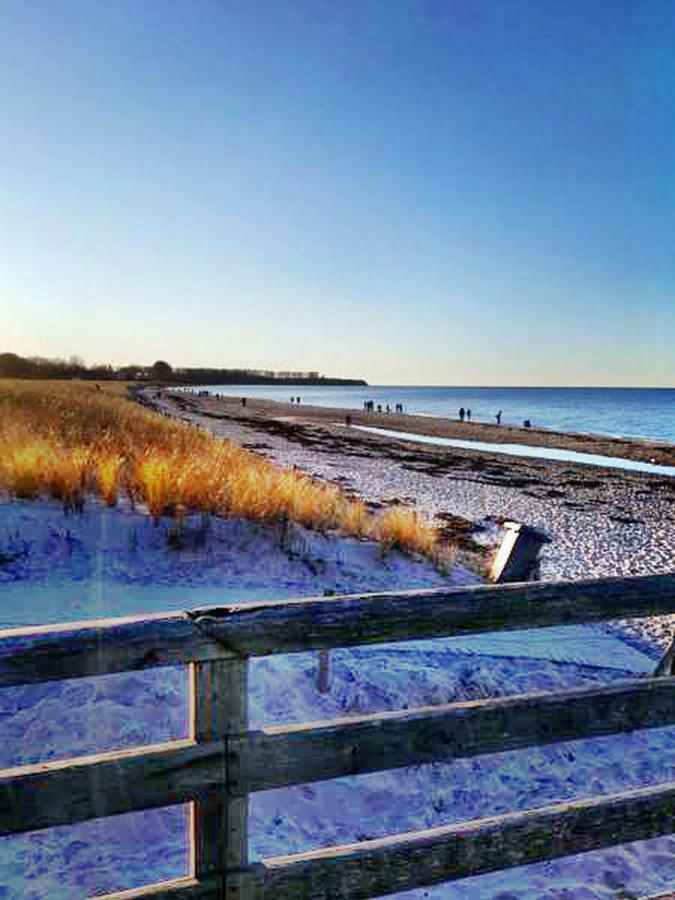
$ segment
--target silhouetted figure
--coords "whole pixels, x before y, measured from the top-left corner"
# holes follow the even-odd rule
[[[469,408],[467,408],[466,413],[466,417],[468,422],[472,421],[471,420],[471,409]]]
[[[524,420],[523,424],[525,428],[530,428],[531,426],[531,422],[529,419],[525,419],[527,420]]]
[[[300,397],[296,397],[296,403],[300,405],[301,399]]]
[[[243,397],[241,400],[241,403],[242,407],[246,407],[247,403],[247,398]]]
[[[345,422],[346,426],[351,426],[352,422],[352,417],[349,413],[345,417]]]
[[[390,413],[390,407],[388,403],[386,406],[386,412],[389,413]]]
[[[497,423],[498,426],[502,424],[501,423],[502,411],[500,410],[495,416]]]
[[[381,404],[378,404],[377,407],[377,412],[380,413],[382,412],[382,408]]]
[[[459,412],[459,418],[463,423],[465,416],[465,411],[464,407],[460,407]]]
[[[295,401],[295,397],[291,397],[290,400],[290,401],[292,405]]]

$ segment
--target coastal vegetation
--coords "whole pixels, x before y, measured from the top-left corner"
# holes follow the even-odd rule
[[[210,367],[190,368],[174,368],[164,360],[157,360],[152,365],[132,364],[116,368],[108,364],[86,365],[80,357],[73,356],[68,359],[33,357],[23,357],[11,352],[0,352],[0,378],[67,380],[76,379],[95,381],[123,381],[160,382],[164,384],[208,385],[213,384],[254,384],[344,386],[367,385],[363,379],[353,379],[329,377],[314,371],[281,371]]]
[[[68,511],[82,510],[87,495],[96,496],[110,507],[122,500],[134,506],[143,506],[156,520],[167,515],[180,519],[193,512],[268,521],[290,522],[321,531],[336,531],[345,535],[379,541],[383,548],[418,552],[443,562],[450,557],[451,549],[440,541],[437,529],[419,517],[414,509],[397,507],[374,513],[361,501],[349,498],[335,486],[319,483],[294,470],[282,468],[245,449],[188,424],[159,414],[134,402],[126,386],[119,383],[99,385],[85,382],[30,381],[2,379],[0,383],[0,489],[17,498],[51,497],[62,502]]]

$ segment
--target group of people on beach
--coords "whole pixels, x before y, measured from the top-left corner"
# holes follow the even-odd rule
[[[458,417],[461,422],[471,422],[471,409],[469,408],[460,407],[458,413]],[[497,426],[501,426],[502,412],[501,408],[495,415],[496,422]],[[532,428],[532,423],[530,419],[525,419],[523,422],[523,427],[527,429]]]
[[[389,404],[384,405],[380,404],[375,405],[374,401],[368,400],[363,403],[364,412],[374,412],[383,413],[381,412],[391,413],[392,411]],[[396,403],[394,410],[395,414],[403,414],[404,410],[402,403]]]
[[[377,404],[372,400],[367,400],[363,402],[363,411],[374,413],[391,413],[392,410],[389,404]],[[458,417],[460,421],[470,423],[472,420],[472,412],[470,408],[462,407],[459,408]],[[404,414],[404,408],[402,403],[396,403],[393,412],[396,414]],[[503,411],[500,409],[495,415],[496,424],[500,427]],[[531,421],[527,420],[523,423],[525,427],[531,427]],[[300,398],[297,398],[297,402],[300,403]]]
[[[471,417],[472,415],[470,407],[465,409],[463,406],[459,408],[458,415],[460,422],[471,422]],[[503,410],[499,410],[495,415],[496,422],[499,427],[501,425],[502,411]],[[529,427],[529,423],[528,425],[525,427]]]

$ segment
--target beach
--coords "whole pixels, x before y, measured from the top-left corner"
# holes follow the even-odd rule
[[[434,519],[457,545],[461,560],[483,573],[505,520],[514,520],[545,530],[553,540],[542,551],[541,577],[549,580],[658,573],[672,570],[675,553],[675,479],[622,470],[423,444],[358,430],[358,424],[421,434],[557,447],[641,461],[658,459],[664,466],[675,461],[675,447],[665,444],[455,422],[424,416],[374,414],[249,399],[244,407],[240,398],[210,397],[174,392],[145,392],[162,411],[183,418],[257,452],[285,467],[296,467],[318,479],[333,483],[374,505],[413,504],[424,516]],[[655,618],[623,624],[628,633],[638,641],[665,647],[671,638],[672,620]],[[345,414],[351,414],[352,426],[345,426]]]
[[[262,520],[219,514],[148,515],[150,507],[121,492],[116,505],[88,494],[78,511],[48,498],[4,497],[0,511],[5,638],[13,628],[77,620],[277,599],[472,585],[483,579],[507,518],[545,529],[553,540],[543,548],[542,578],[554,579],[664,571],[672,567],[674,478],[417,442],[392,429],[396,416],[387,417],[386,435],[346,424],[344,410],[315,414],[307,407],[223,399],[145,388],[136,397],[174,419],[192,423],[317,482],[337,486],[377,515],[400,506],[416,509],[457,550],[438,559],[325,527],[306,528],[279,515]],[[651,675],[670,638],[673,619],[662,617],[626,623],[601,623],[493,632],[338,649],[330,653],[328,690],[319,689],[319,658],[315,652],[278,654],[249,660],[248,726],[255,729],[466,701],[603,685]],[[428,828],[650,785],[664,779],[675,763],[675,728],[666,726],[356,775],[252,794],[248,829],[250,861]],[[184,671],[162,668],[11,687],[0,693],[4,767],[184,738],[189,718]],[[9,837],[0,842],[0,896],[67,900],[181,875],[189,865],[184,807],[169,807]],[[675,882],[674,838],[667,836],[397,894],[403,900],[516,900],[640,896]],[[141,444],[176,428],[176,422],[142,414]],[[208,444],[207,434],[183,428],[188,446]],[[413,436],[428,417],[408,416],[403,424]],[[127,411],[142,413],[120,398]]]
[[[646,438],[613,436],[599,433],[571,432],[545,428],[516,426],[505,421],[500,425],[474,420],[470,421],[434,415],[385,412],[367,412],[360,408],[290,403],[255,396],[247,398],[246,410],[253,415],[272,418],[289,416],[300,422],[318,422],[326,424],[344,422],[345,415],[350,415],[354,425],[387,429],[439,438],[448,438],[499,444],[503,443],[552,448],[665,465],[675,465],[675,444]],[[188,397],[200,400],[201,408],[207,413],[213,409],[236,414],[241,407],[241,396],[217,396],[201,397],[195,392],[189,392]]]

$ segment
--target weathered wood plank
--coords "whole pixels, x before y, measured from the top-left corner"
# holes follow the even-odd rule
[[[601,797],[594,797],[447,826],[283,857],[264,859],[262,865],[248,867],[237,876],[257,900],[360,900],[573,854],[671,833],[675,830],[675,781]]]
[[[84,821],[92,818],[181,803],[196,799],[224,782],[225,748],[223,740],[200,745],[185,740],[170,743],[43,763],[0,771],[0,834],[10,834]]]
[[[219,739],[230,728],[246,726],[231,719],[227,704],[218,702],[209,714],[212,729],[201,731],[202,737],[215,739],[196,745],[186,741],[26,766],[0,772],[0,833],[9,834],[201,798],[210,796],[232,811],[229,820],[225,809],[219,827],[215,819],[207,828],[221,835],[231,825],[233,830],[228,852],[211,839],[200,852],[201,872],[218,870],[224,856],[231,852],[230,868],[240,865],[245,853],[245,794],[275,787],[440,760],[449,760],[484,753],[665,725],[675,721],[675,679],[657,678],[616,683],[606,687],[494,699],[285,727],[275,727]],[[236,690],[242,690],[241,674],[231,672]]]
[[[233,796],[229,790],[228,753],[223,758],[222,783],[196,803],[193,812],[192,842],[193,846],[194,874],[198,881],[214,878],[219,894],[226,898],[234,895],[228,885],[226,870],[244,866],[247,861],[248,798],[244,796]],[[194,664],[191,668],[192,723],[191,732],[195,740],[209,742],[222,737],[227,750],[230,735],[245,733],[247,728],[247,685],[248,663],[244,658]],[[245,895],[240,891],[236,896],[242,900]]]
[[[542,582],[472,586],[468,588],[440,589],[309,599],[223,607],[190,613],[203,630],[243,655],[259,655],[474,633],[484,631],[519,629],[675,613],[675,574],[623,578],[578,580],[571,582]]]
[[[372,643],[436,637],[493,630],[527,628],[675,612],[675,574],[568,582],[483,585],[465,588],[363,595],[228,606],[185,614],[145,616],[0,631],[0,687],[198,661]]]
[[[661,679],[628,680],[603,687],[499,698],[292,726],[267,728],[232,740],[227,749],[233,790],[244,793],[343,776],[508,750],[560,741],[594,737],[675,723],[675,678]]]
[[[147,898],[151,900],[216,900],[221,896],[213,879],[199,882],[191,876],[184,878],[178,878],[150,885],[98,895],[95,895],[95,900],[143,900]]]
[[[180,613],[86,621],[64,624],[0,630],[0,687],[143,669],[151,667],[178,664],[198,660],[231,657],[232,653],[202,632],[186,614]]]

